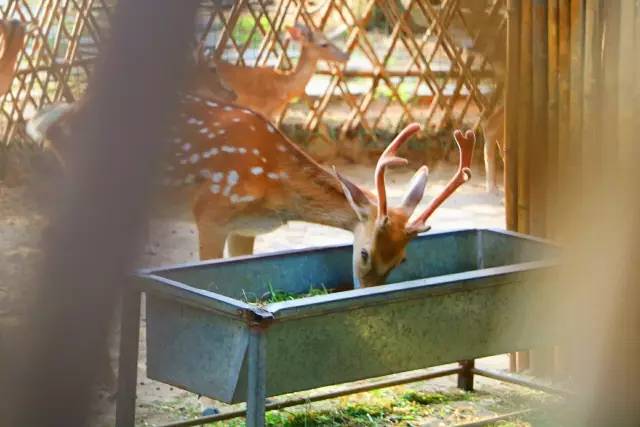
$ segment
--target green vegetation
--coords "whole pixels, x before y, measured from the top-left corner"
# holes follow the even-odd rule
[[[329,294],[329,292],[323,284],[318,287],[310,286],[308,293],[296,294],[275,289],[271,283],[269,283],[267,292],[261,298],[251,298],[243,291],[243,298],[246,303],[262,306],[273,303],[289,301],[313,296]]]

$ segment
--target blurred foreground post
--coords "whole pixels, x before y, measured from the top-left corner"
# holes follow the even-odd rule
[[[135,259],[137,246],[152,187],[152,171],[161,154],[163,137],[166,133],[185,69],[189,42],[192,38],[197,1],[139,0],[119,2],[113,20],[111,38],[90,82],[86,105],[72,131],[71,142],[77,149],[71,159],[69,177],[59,191],[59,203],[52,215],[52,232],[45,243],[45,260],[32,318],[26,327],[24,345],[14,350],[15,364],[9,372],[5,366],[2,396],[12,398],[0,420],[1,425],[24,426],[79,426],[87,424],[92,392],[101,353],[105,350],[109,324],[117,296]]]

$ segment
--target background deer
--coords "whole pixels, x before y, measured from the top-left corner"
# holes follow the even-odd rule
[[[251,254],[255,235],[271,231],[290,220],[312,222],[354,231],[354,279],[363,286],[381,285],[392,269],[404,260],[406,244],[420,232],[429,229],[425,222],[438,206],[470,177],[470,164],[475,137],[472,131],[453,133],[461,153],[458,171],[446,187],[415,220],[410,221],[411,215],[422,198],[426,184],[428,171],[426,167],[420,168],[413,177],[400,207],[388,208],[384,180],[385,170],[389,167],[407,164],[407,160],[395,156],[399,147],[421,128],[418,124],[409,125],[395,139],[380,157],[375,172],[377,195],[355,184],[342,175],[332,173],[321,166],[289,140],[262,116],[247,109],[192,95],[184,95],[181,111],[171,137],[171,148],[161,180],[160,206],[168,209],[154,209],[155,216],[176,215],[175,206],[184,211],[189,208],[197,226],[201,259],[217,258],[223,255],[224,241],[228,237],[230,255]],[[64,145],[68,127],[79,107],[60,103],[48,109],[34,119],[40,123],[40,132],[52,141],[54,148],[63,160],[72,150]]]
[[[311,31],[307,28],[302,26],[295,26],[287,29],[290,36],[301,44],[301,53],[296,67],[290,71],[281,71],[267,67],[249,67],[234,65],[218,60],[213,60],[222,79],[238,96],[236,103],[249,108],[273,120],[277,117],[292,99],[304,95],[306,85],[316,70],[317,62],[321,60],[344,63],[348,60],[349,56],[327,40],[323,33]]]
[[[0,94],[4,94],[9,91],[14,75],[17,58],[24,45],[25,40],[25,36],[27,32],[26,25],[18,20],[0,20],[0,33],[2,36],[2,50],[0,56]]]

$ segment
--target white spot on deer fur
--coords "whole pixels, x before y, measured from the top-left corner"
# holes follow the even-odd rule
[[[272,172],[268,172],[270,173],[267,173],[267,177],[273,180],[277,180],[280,179],[280,175],[276,173]]]
[[[271,124],[267,123],[267,129],[270,133],[274,133],[275,131],[275,129]]]
[[[239,149],[238,147],[238,152],[241,154],[245,154],[247,152],[246,148],[242,147],[240,147]]]
[[[210,187],[210,191],[214,194],[218,194],[220,191],[220,185],[216,184],[212,184]]]
[[[237,123],[238,122],[242,121],[241,120],[240,118],[236,117],[237,118],[233,118],[232,121]]]
[[[219,152],[218,148],[215,147],[203,152],[203,156],[205,159],[213,156],[217,155]]]
[[[217,133],[220,135],[226,134],[224,133],[227,132],[223,129],[219,130]]]
[[[280,177],[283,179],[287,179],[289,177],[288,173],[283,171],[284,172],[280,172]]]
[[[182,141],[182,139],[178,137],[176,138],[174,138],[173,142],[176,144],[180,144]]]
[[[246,114],[251,115],[255,114],[250,110],[246,109],[242,109],[241,111]]]
[[[215,127],[219,127],[221,123],[216,121],[217,122],[213,122],[213,126]]]
[[[232,170],[228,172],[227,179],[227,183],[232,186],[238,183],[239,177],[239,175],[236,170]]]
[[[265,157],[261,157],[261,161],[264,163],[268,162],[267,161],[267,159]]]
[[[210,179],[212,175],[210,170],[206,169],[203,169],[199,171],[199,174],[201,177],[208,178]]]
[[[254,148],[252,151],[253,154],[257,156],[260,155],[260,151],[259,150]]]
[[[221,182],[224,176],[224,173],[220,172],[215,172],[211,174],[211,179],[214,183],[218,183]]]
[[[182,165],[183,165],[187,164],[187,160],[186,159],[182,159],[178,162]]]
[[[190,161],[193,165],[194,164],[200,159],[200,155],[196,153],[194,153],[194,154],[190,156]]]
[[[262,167],[258,166],[257,167],[253,167],[250,169],[251,173],[257,176],[258,175],[262,174],[264,170],[263,169]]]
[[[182,150],[185,151],[185,152],[190,150],[191,149],[191,145],[190,143],[186,143],[182,146]]]
[[[236,194],[232,194],[230,197],[230,200],[233,204],[250,202],[256,200],[255,196],[250,195],[240,196]]]
[[[193,117],[190,117],[187,121],[188,124],[194,124],[198,123],[199,120]]]
[[[192,174],[188,174],[185,178],[183,183],[188,185],[193,183],[195,179],[195,176]]]
[[[250,127],[251,132],[252,131],[256,131],[255,127],[252,125]]]
[[[211,132],[206,136],[210,139],[214,139],[215,138],[215,134],[212,132]]]
[[[278,151],[285,152],[287,151],[286,147],[284,145],[280,144],[278,144],[277,147]]]
[[[233,110],[233,108],[228,106],[226,106],[225,108],[224,106],[224,111],[229,112]]]
[[[206,101],[206,105],[210,106],[211,107],[218,107],[218,104],[214,102],[210,101]]]
[[[199,133],[201,134],[205,134],[209,132],[209,129],[205,127],[204,127],[200,129]]]
[[[221,147],[221,149],[223,152],[232,153],[236,152],[236,148],[232,146],[229,146],[225,145]]]

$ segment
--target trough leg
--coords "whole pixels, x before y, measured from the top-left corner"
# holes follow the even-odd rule
[[[263,427],[265,423],[266,376],[266,367],[265,340],[264,331],[256,328],[253,328],[250,333],[248,351],[248,379],[247,412],[247,427]]]
[[[473,391],[474,387],[474,376],[473,372],[474,364],[474,360],[465,360],[459,362],[460,367],[461,371],[458,375],[458,388],[459,388],[465,391]]]
[[[126,427],[135,425],[135,412],[137,377],[137,370],[139,339],[140,317],[140,292],[136,291],[125,291],[122,303],[121,331],[118,370],[118,385],[116,407],[116,427]]]

